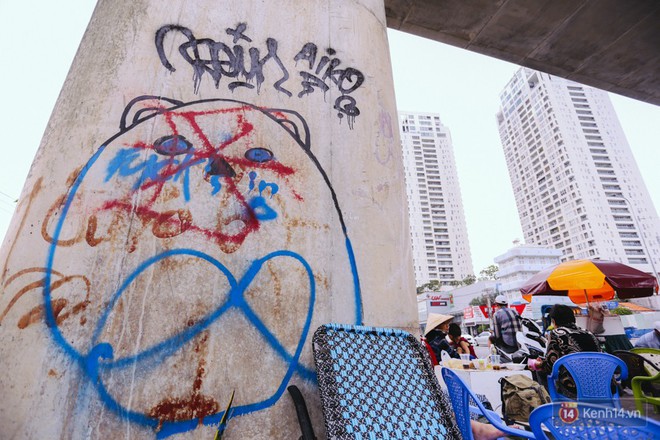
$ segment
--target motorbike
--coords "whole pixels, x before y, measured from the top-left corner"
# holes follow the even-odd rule
[[[535,359],[544,355],[547,342],[540,327],[533,320],[526,318],[521,318],[521,323],[522,331],[516,332],[516,339],[518,347],[513,352],[495,344],[493,345],[500,356],[502,363],[526,363],[528,359]]]

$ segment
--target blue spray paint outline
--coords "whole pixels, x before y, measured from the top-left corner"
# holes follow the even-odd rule
[[[138,267],[126,280],[112,299],[98,323],[89,353],[80,357],[80,363],[96,388],[104,404],[127,420],[155,428],[159,421],[139,412],[129,411],[113,398],[100,379],[104,371],[128,367],[157,356],[161,359],[172,355],[179,349],[233,308],[238,308],[288,366],[280,384],[273,395],[261,401],[233,408],[232,417],[264,409],[275,403],[283,394],[294,372],[312,381],[314,379],[298,361],[309,332],[316,298],[316,287],[311,267],[299,254],[289,251],[277,251],[253,262],[242,278],[237,282],[229,270],[217,260],[205,253],[190,249],[179,249],[167,251],[150,258]],[[177,334],[144,350],[136,355],[113,360],[112,345],[98,342],[98,338],[105,326],[106,321],[123,292],[142,273],[153,265],[167,258],[178,255],[194,256],[209,262],[226,275],[231,287],[227,300],[192,326]],[[310,299],[305,322],[294,354],[290,355],[263,323],[242,296],[264,264],[277,257],[290,257],[301,263],[307,274],[310,285]],[[175,433],[186,431],[191,425],[194,429],[199,423],[198,417],[187,421],[171,422],[163,422],[156,438],[164,438]],[[225,412],[221,412],[204,417],[203,424],[217,424]],[[100,361],[100,359],[110,359],[111,361]]]
[[[56,322],[51,299],[51,280],[56,249],[67,214],[78,190],[88,172],[108,146],[116,139],[132,129],[137,125],[162,113],[197,104],[219,102],[228,102],[251,108],[262,113],[288,132],[312,161],[322,176],[331,194],[344,236],[347,254],[354,282],[355,324],[362,324],[362,305],[360,285],[355,257],[337,197],[328,177],[310,148],[309,130],[306,122],[298,112],[282,109],[263,109],[241,101],[226,99],[205,99],[186,103],[159,96],[145,95],[133,99],[123,111],[118,132],[103,143],[80,171],[69,190],[48,249],[46,261],[43,294],[46,325],[55,343],[80,366],[97,390],[100,400],[111,410],[122,418],[141,425],[157,428],[159,420],[122,407],[107,390],[99,378],[102,371],[129,366],[144,359],[169,350],[166,343],[178,341],[175,347],[179,348],[233,307],[238,307],[277,353],[289,366],[278,388],[272,396],[262,401],[236,407],[232,411],[232,416],[243,415],[270,407],[278,402],[295,371],[304,379],[315,381],[314,372],[299,364],[300,355],[309,331],[315,302],[315,284],[312,269],[303,257],[292,251],[276,251],[254,261],[238,283],[224,265],[207,254],[190,249],[172,249],[147,259],[132,272],[112,298],[111,304],[102,315],[92,338],[93,345],[86,356],[78,352],[63,336]],[[113,358],[112,346],[108,343],[96,343],[106,321],[114,306],[126,288],[147,268],[164,259],[176,255],[188,255],[202,259],[212,264],[226,276],[231,287],[227,300],[219,308],[181,333],[151,347],[141,354],[115,361],[102,361]],[[242,294],[257,274],[261,266],[271,259],[280,256],[293,258],[304,266],[310,282],[310,299],[307,316],[295,354],[291,357],[242,298]],[[177,422],[163,422],[156,438],[164,438],[173,434],[195,429],[200,421],[196,418]],[[173,107],[142,109],[136,112],[131,123],[127,124],[129,112],[133,105],[143,100],[157,100],[172,103]],[[302,134],[292,120],[276,118],[275,113],[293,114],[303,125]],[[217,424],[224,415],[224,411],[215,414],[204,416],[203,424]]]

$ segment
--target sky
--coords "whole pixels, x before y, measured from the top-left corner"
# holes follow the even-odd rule
[[[511,248],[514,239],[523,239],[496,124],[495,115],[499,107],[498,95],[519,67],[515,65],[429,40],[390,30],[389,36],[397,106],[400,110],[439,113],[443,123],[451,132],[457,164],[475,274],[494,262],[494,258]],[[1,149],[4,159],[0,163],[0,237],[4,237],[15,206],[52,110],[95,5],[93,0],[66,0],[66,7],[60,2],[0,0],[0,17],[4,18],[0,32],[0,129],[2,133]],[[660,159],[657,154],[660,143],[660,107],[612,94],[612,101],[657,211],[660,206]]]

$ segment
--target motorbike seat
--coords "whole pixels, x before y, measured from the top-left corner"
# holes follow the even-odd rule
[[[512,347],[506,346],[502,344],[497,344],[497,347],[504,352],[508,354],[511,354],[516,352],[517,350],[518,352],[518,347]]]

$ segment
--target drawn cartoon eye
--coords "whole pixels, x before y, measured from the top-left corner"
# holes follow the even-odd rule
[[[156,152],[163,155],[174,156],[184,154],[188,152],[192,149],[192,145],[184,136],[176,135],[171,135],[158,138],[153,145]]]
[[[268,162],[274,158],[273,154],[270,150],[263,148],[252,148],[248,150],[244,153],[245,158],[253,162],[260,163]]]

